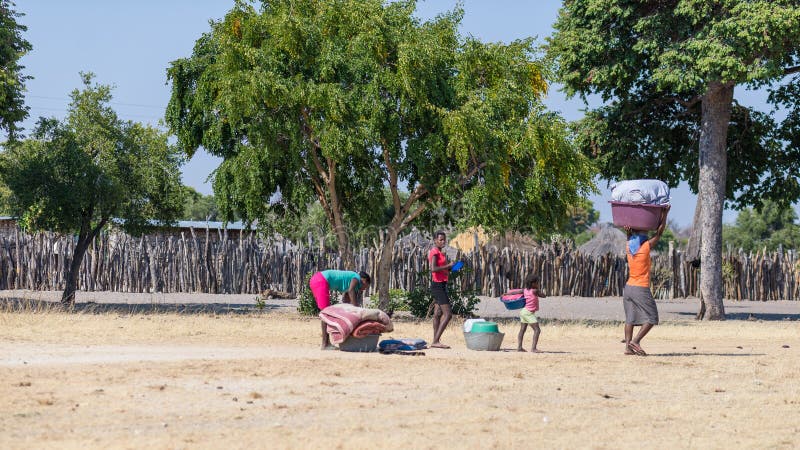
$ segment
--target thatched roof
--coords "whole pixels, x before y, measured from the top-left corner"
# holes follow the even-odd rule
[[[605,226],[599,231],[593,239],[578,247],[578,251],[584,254],[594,256],[602,256],[608,254],[612,254],[617,256],[624,257],[625,253],[626,237],[624,232],[612,226]]]

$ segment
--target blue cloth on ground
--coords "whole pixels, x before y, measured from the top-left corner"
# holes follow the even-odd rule
[[[418,350],[427,348],[427,342],[421,339],[402,338],[404,339],[389,339],[380,341],[378,345],[380,350],[389,351],[397,350],[406,351]]]
[[[647,241],[648,239],[647,235],[639,234],[635,234],[630,236],[628,243],[630,252],[632,255],[636,253],[643,243]]]

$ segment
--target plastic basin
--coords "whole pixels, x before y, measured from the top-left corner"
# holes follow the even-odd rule
[[[499,331],[498,324],[494,322],[490,322],[486,321],[487,322],[477,322],[472,324],[471,332],[476,333],[498,333]]]
[[[349,337],[339,345],[339,350],[349,352],[372,352],[376,351],[380,335],[381,334],[372,334],[374,335],[369,335],[362,338],[358,338],[351,336]]]
[[[467,348],[471,350],[482,351],[499,351],[501,345],[504,337],[504,333],[494,333],[472,332],[464,332],[464,335]]]
[[[660,205],[633,203],[617,202],[611,201],[612,220],[615,225],[621,227],[629,227],[636,230],[656,230],[659,225],[662,212],[667,205]]]

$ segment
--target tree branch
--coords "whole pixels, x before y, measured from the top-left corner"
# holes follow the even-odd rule
[[[785,68],[784,71],[783,75],[785,76],[800,72],[800,66],[795,66],[793,67]]]
[[[385,139],[381,139],[384,159],[389,175],[389,185],[393,203],[395,210],[399,212],[401,207],[399,194],[397,187],[397,173],[391,161],[390,152],[388,145]]]

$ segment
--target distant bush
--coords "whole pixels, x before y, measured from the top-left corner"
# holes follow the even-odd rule
[[[447,288],[453,314],[465,318],[470,318],[474,316],[474,311],[480,301],[474,290],[462,290],[460,279],[465,275],[471,273],[471,269],[465,268],[457,272],[451,272],[448,281]],[[408,310],[414,317],[421,318],[427,317],[429,311],[432,311],[433,297],[430,292],[430,282],[431,280],[430,271],[424,270],[417,274],[417,278],[414,289],[407,294],[407,298]]]

